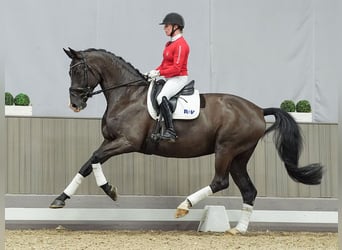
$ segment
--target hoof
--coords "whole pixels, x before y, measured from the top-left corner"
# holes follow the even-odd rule
[[[234,228],[231,229],[227,231],[230,235],[242,235],[242,234],[238,229]]]
[[[176,218],[180,218],[183,217],[189,213],[189,210],[185,209],[183,209],[177,208],[175,216]]]
[[[50,204],[49,208],[55,209],[62,208],[65,206],[65,202],[61,200],[57,199],[56,199]]]
[[[118,196],[117,193],[117,187],[111,187],[110,191],[107,193],[110,198],[114,201],[116,201]]]

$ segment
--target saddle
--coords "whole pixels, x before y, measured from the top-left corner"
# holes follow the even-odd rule
[[[182,89],[174,96],[168,100],[168,105],[172,114],[172,119],[185,120],[191,120],[195,119],[199,116],[200,110],[200,98],[199,91],[194,88],[194,80],[192,80]],[[163,131],[167,128],[165,124],[168,120],[160,119],[160,108],[156,99],[160,93],[165,84],[165,80],[161,79],[156,82],[152,81],[148,91],[147,100],[147,105],[148,111],[150,115],[156,122],[151,137],[152,141],[158,142],[164,133]]]
[[[186,96],[193,95],[195,91],[194,87],[195,81],[191,80],[184,88],[179,91],[176,95],[169,99],[169,105],[172,113],[175,112],[177,105],[177,101],[178,99],[181,95]],[[166,81],[163,79],[159,79],[153,86],[151,92],[151,97],[150,95],[152,105],[153,107],[157,112],[159,115],[159,106],[156,99],[159,94],[164,86],[164,85]]]
[[[195,119],[199,116],[200,110],[200,98],[199,91],[193,87],[195,82],[196,81],[192,80],[180,91],[173,97],[169,100],[169,104],[173,119],[182,120],[190,120]],[[158,103],[156,98],[165,84],[165,80],[161,79],[156,82],[152,81],[149,87],[147,97],[147,106],[148,112],[152,119],[157,120],[160,112]]]

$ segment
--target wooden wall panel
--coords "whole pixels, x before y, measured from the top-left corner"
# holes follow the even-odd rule
[[[7,117],[7,142],[8,146],[7,193],[12,194],[59,194],[72,179],[84,163],[90,158],[92,153],[98,148],[102,141],[100,119],[44,118],[29,118]],[[258,196],[279,197],[337,197],[337,124],[301,124],[304,137],[304,146],[300,162],[302,166],[315,162],[320,162],[327,167],[322,184],[318,186],[307,186],[296,183],[289,178],[275,148],[272,134],[265,136],[259,143],[248,165],[249,174],[258,190]],[[130,153],[111,158],[103,166],[104,173],[111,184],[118,186],[120,194],[131,195],[178,195],[185,196],[209,184],[214,176],[214,155],[188,159],[165,158],[156,156],[149,156],[137,153]],[[77,194],[103,194],[101,189],[97,187],[94,176],[90,175],[82,184]],[[214,195],[240,196],[240,192],[230,178],[230,188]]]

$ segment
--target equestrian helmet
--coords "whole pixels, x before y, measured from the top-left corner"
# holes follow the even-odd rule
[[[176,13],[168,13],[160,24],[161,25],[169,24],[174,25],[178,25],[182,30],[184,27],[185,26],[183,17],[180,14]]]

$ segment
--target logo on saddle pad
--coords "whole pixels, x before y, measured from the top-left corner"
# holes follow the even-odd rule
[[[200,102],[199,91],[194,88],[194,81],[192,81],[187,85],[174,97],[169,100],[172,105],[173,119],[177,119],[188,120],[195,119],[199,116],[200,108]],[[148,111],[151,117],[155,120],[158,118],[157,112],[158,106],[156,99],[157,95],[159,94],[165,82],[162,80],[158,80],[162,82],[157,83],[153,80],[151,83],[148,90],[147,101],[147,105]]]

